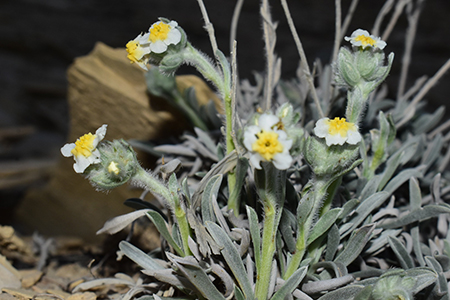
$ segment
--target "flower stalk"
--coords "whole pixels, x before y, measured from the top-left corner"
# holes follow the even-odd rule
[[[268,296],[273,259],[276,249],[276,243],[275,241],[279,223],[282,213],[285,198],[286,184],[286,171],[277,169],[271,162],[262,162],[262,170],[255,169],[255,182],[258,192],[263,204],[264,216],[264,224],[261,251],[261,260],[257,266],[257,277],[255,291],[257,299],[267,299]]]

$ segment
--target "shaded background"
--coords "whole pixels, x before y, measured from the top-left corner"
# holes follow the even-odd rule
[[[13,207],[19,203],[22,195],[31,186],[38,186],[45,183],[45,175],[16,182],[8,182],[8,165],[31,161],[45,162],[59,159],[59,148],[65,143],[69,125],[66,97],[67,86],[66,70],[76,57],[83,56],[90,52],[98,40],[112,47],[122,47],[140,32],[145,30],[161,16],[175,20],[183,27],[194,46],[211,56],[209,40],[203,28],[203,21],[196,0],[134,0],[130,1],[116,0],[0,0],[0,224],[11,223]],[[407,88],[421,75],[432,76],[450,56],[450,23],[448,19],[450,12],[450,0],[429,0],[424,7],[419,25],[413,53]],[[306,1],[292,0],[288,3],[310,63],[317,57],[326,63],[331,55],[334,33],[334,0],[312,0]],[[264,53],[258,0],[246,0],[243,7],[237,33],[239,74],[241,78],[252,78],[252,71],[264,71]],[[298,55],[279,2],[272,1],[273,19],[279,21],[276,53],[282,58],[283,78],[287,79],[294,76],[298,63]],[[211,20],[214,25],[220,50],[229,54],[229,32],[235,1],[223,0],[204,0]],[[403,15],[388,41],[387,52],[394,51],[396,56],[392,72],[388,80],[393,97],[396,91],[397,76],[399,72],[407,20]],[[360,2],[346,36],[359,27],[370,30],[384,1],[366,1]],[[431,108],[446,104],[450,90],[448,73],[426,98]],[[344,17],[350,2],[344,0],[342,4]],[[179,71],[183,73],[193,72],[192,68],[184,67]]]

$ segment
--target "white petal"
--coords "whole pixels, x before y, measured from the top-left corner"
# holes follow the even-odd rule
[[[329,118],[321,118],[323,119],[319,119],[316,123],[314,130],[315,135],[322,138],[326,137],[329,133],[329,126],[328,122]]]
[[[163,41],[159,40],[158,40],[155,42],[150,44],[150,46],[151,52],[158,53],[162,53],[166,51],[167,50],[167,46]]]
[[[107,126],[107,124],[103,124],[100,128],[97,129],[95,134],[96,134],[99,139],[100,142],[103,138],[104,138],[106,134],[108,124]]]
[[[262,114],[258,120],[259,127],[262,129],[267,130],[271,130],[271,127],[278,123],[280,121],[278,117],[274,115],[268,114]]]
[[[91,164],[88,158],[85,157],[81,155],[77,157],[75,157],[75,159],[76,163],[73,166],[76,173],[83,173],[87,167]]]
[[[288,169],[290,166],[293,160],[289,153],[284,154],[282,153],[278,153],[274,155],[273,159],[273,163],[276,168],[282,170]]]
[[[355,145],[356,144],[361,141],[361,135],[358,131],[348,130],[347,133],[347,143]]]
[[[173,28],[174,28],[178,27],[178,23],[175,21],[170,21],[168,25],[172,27]]]
[[[252,151],[252,146],[257,139],[255,135],[259,132],[260,132],[260,128],[257,126],[251,126],[247,128],[244,133],[244,146],[248,149],[246,150]]]
[[[163,42],[168,45],[172,44],[176,44],[175,45],[179,43],[181,39],[181,33],[178,29],[174,28],[173,29],[172,28],[168,34],[167,39]]]
[[[75,143],[68,143],[63,146],[60,151],[61,151],[62,155],[66,157],[70,157],[74,155],[70,152],[75,148]]]
[[[337,135],[328,135],[325,137],[327,146],[335,145],[340,144],[338,145],[342,145],[346,142],[347,138],[348,137],[343,137],[339,134],[335,134]]]
[[[293,142],[291,139],[279,139],[279,141],[283,146],[283,152],[287,152],[291,149]]]
[[[370,33],[367,31],[362,29],[358,29],[354,31],[351,36],[354,38],[355,38],[361,35],[366,36],[370,36]]]
[[[144,33],[146,34],[142,33],[135,38],[134,41],[138,42],[141,46],[149,44],[150,42],[149,38],[150,34],[149,32]]]
[[[380,39],[379,39],[377,40],[376,41],[375,46],[380,49],[382,50],[386,47],[387,43],[384,41]]]
[[[257,169],[261,169],[260,162],[265,159],[260,155],[261,154],[255,153],[250,156],[250,163],[253,167]]]

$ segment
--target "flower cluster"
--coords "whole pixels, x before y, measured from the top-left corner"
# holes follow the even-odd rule
[[[178,23],[175,21],[168,21],[161,19],[161,20],[153,24],[147,32],[139,34],[134,40],[129,41],[126,45],[126,49],[128,53],[128,58],[132,63],[136,63],[143,69],[147,70],[146,66],[150,58],[150,53],[160,54],[166,52],[169,46],[178,44],[181,40],[182,35],[178,28]]]
[[[244,144],[247,150],[251,152],[250,158],[250,162],[256,169],[261,169],[260,161],[265,161],[272,162],[277,169],[284,170],[288,168],[293,160],[289,152],[289,151],[292,146],[292,140],[288,138],[286,133],[283,129],[283,124],[277,116],[268,114],[264,114],[259,117],[257,125],[248,126],[244,134]]]

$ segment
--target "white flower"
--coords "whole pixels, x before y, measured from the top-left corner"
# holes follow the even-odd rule
[[[74,156],[75,164],[73,165],[75,172],[79,173],[83,173],[88,166],[92,164],[96,164],[101,162],[100,157],[100,152],[96,148],[99,142],[103,139],[106,134],[107,127],[106,123],[96,130],[95,136],[90,133],[86,134],[81,137],[74,143],[66,144],[61,149],[62,156],[69,157]]]
[[[168,45],[173,44],[175,45],[179,43],[181,39],[181,32],[177,29],[178,23],[175,21],[170,21],[168,24],[162,21],[154,23],[151,27],[150,26],[148,39],[150,43],[149,47],[150,47],[151,52],[158,53],[164,53],[167,49]]]
[[[279,129],[282,125],[282,124],[279,118],[273,115],[264,114],[259,117],[258,125],[249,126],[244,133],[244,145],[251,153],[250,162],[256,169],[261,169],[260,162],[263,161],[271,161],[277,169],[284,170],[288,168],[293,160],[289,152],[292,145],[292,140],[288,139],[285,131]]]
[[[314,132],[317,136],[321,138],[325,138],[327,146],[336,145],[342,145],[346,142],[354,145],[361,141],[361,136],[358,130],[358,126],[353,123],[347,122],[345,118],[336,117],[336,118],[332,120],[328,118],[323,118],[318,120],[315,125]]]
[[[370,47],[382,49],[384,49],[387,44],[385,41],[381,40],[381,38],[370,35],[368,31],[360,29],[358,29],[354,31],[350,37],[347,37],[343,38],[347,41],[350,41],[352,45],[363,48]]]
[[[149,37],[149,33],[144,34],[142,33],[137,36],[134,40],[130,41],[126,44],[126,49],[128,53],[127,57],[132,63],[136,63],[143,69],[147,70],[147,64],[149,59],[148,54],[151,52],[150,48]]]

